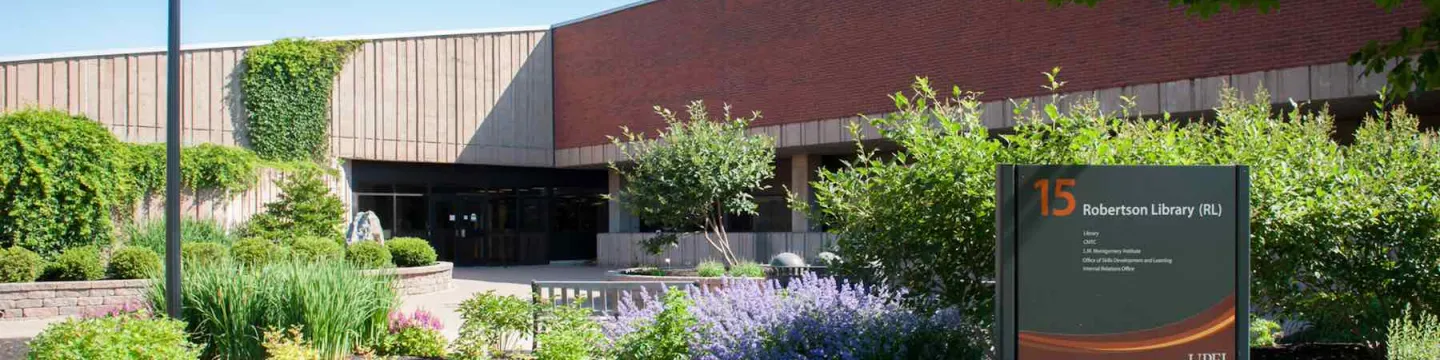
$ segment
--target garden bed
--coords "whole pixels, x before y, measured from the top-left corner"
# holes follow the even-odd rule
[[[102,311],[116,306],[143,302],[151,284],[148,279],[128,280],[63,281],[51,282],[0,283],[0,320],[28,320],[81,315],[89,312]],[[450,289],[453,264],[448,262],[439,262],[433,265],[417,267],[365,270],[365,274],[388,274],[396,276],[396,293],[400,295],[414,295],[431,293]]]

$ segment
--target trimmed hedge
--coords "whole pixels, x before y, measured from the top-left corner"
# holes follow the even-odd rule
[[[51,263],[47,264],[42,277],[47,280],[58,281],[78,281],[101,280],[105,275],[105,268],[102,263],[99,251],[90,245],[63,250]]]
[[[345,250],[338,240],[311,236],[305,236],[295,239],[291,244],[292,254],[296,260],[309,261],[339,260],[345,258]]]
[[[413,267],[430,265],[435,263],[437,258],[436,252],[429,242],[423,239],[408,237],[401,237],[390,240],[385,244],[392,256],[395,265],[401,267]]]
[[[230,248],[225,245],[217,243],[202,242],[200,243],[182,243],[182,257],[183,261],[191,263],[211,263],[228,260]]]
[[[8,249],[0,249],[0,282],[12,283],[19,282],[29,282],[34,281],[39,277],[44,266],[44,261],[38,254],[21,247],[12,247]]]
[[[347,250],[346,259],[359,268],[368,269],[384,268],[393,266],[392,255],[386,247],[374,241],[364,241],[350,245]]]
[[[269,240],[254,238],[247,238],[236,242],[230,250],[233,258],[240,263],[249,266],[261,266],[282,260],[286,258],[285,249]]]
[[[107,272],[109,277],[113,279],[137,279],[148,278],[157,274],[162,268],[161,257],[155,252],[147,248],[128,246],[115,250],[111,257]]]

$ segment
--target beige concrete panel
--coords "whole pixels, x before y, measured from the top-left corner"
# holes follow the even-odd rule
[[[1144,84],[1124,87],[1124,96],[1132,97],[1135,102],[1135,109],[1132,109],[1132,114],[1153,115],[1160,113],[1159,96],[1159,90],[1157,84]]]
[[[7,99],[9,94],[13,93],[12,88],[7,80],[10,77],[8,73],[10,68],[4,64],[0,64],[0,113],[7,112]]]
[[[143,128],[147,127],[151,128],[158,127],[157,116],[157,101],[156,92],[157,76],[155,72],[157,60],[155,55],[142,55],[138,57],[136,86],[135,90],[137,119],[139,126]],[[142,129],[141,142],[155,142],[153,136],[148,137]]]
[[[1266,83],[1264,72],[1253,72],[1253,73],[1230,75],[1230,83],[1237,91],[1241,99],[1248,101],[1254,99],[1257,89],[1263,89],[1270,91],[1269,87]],[[1270,94],[1273,102],[1275,93],[1271,92]]]
[[[1229,83],[1229,76],[1218,76],[1198,79],[1193,80],[1194,87],[1193,92],[1195,99],[1195,109],[1208,110],[1220,107],[1220,93]]]
[[[40,108],[54,108],[53,94],[54,82],[53,63],[46,61],[38,63],[38,79],[37,77],[38,89],[36,95],[37,103]]]
[[[1344,63],[1335,63],[1333,64],[1315,65],[1309,67],[1310,75],[1310,90],[1311,98],[1315,100],[1336,99],[1350,96],[1349,85],[1351,81],[1350,66]]]
[[[155,116],[157,123],[158,135],[154,141],[159,142],[164,142],[166,137],[167,113],[166,113],[168,98],[166,95],[168,79],[167,66],[168,57],[165,54],[155,55],[155,83],[153,84],[155,97]]]
[[[828,144],[841,142],[841,135],[842,131],[841,123],[841,119],[830,119],[821,121],[819,125],[820,135],[819,143]]]
[[[803,125],[796,123],[791,123],[782,125],[781,136],[777,145],[778,147],[803,146]]]
[[[1122,111],[1124,104],[1120,98],[1123,94],[1124,89],[1117,87],[1098,90],[1094,92],[1100,111],[1107,116],[1118,116]]]
[[[1311,89],[1309,67],[1295,67],[1266,72],[1267,88],[1271,91],[1273,103],[1287,103],[1293,100],[1298,103],[1311,100],[1310,87]]]
[[[6,80],[16,82],[16,101],[10,107],[16,109],[20,109],[37,106],[39,101],[39,64],[33,62],[29,63],[23,63],[15,66],[17,80]]]
[[[78,77],[77,81],[78,89],[78,112],[95,121],[104,124],[100,116],[99,107],[99,98],[98,59],[92,58],[77,60]],[[3,85],[0,85],[0,108],[3,108]],[[0,84],[3,84],[3,69],[0,69]]]
[[[81,109],[79,100],[80,96],[80,86],[79,76],[80,78],[79,60],[72,60],[65,61],[66,70],[65,87],[65,97],[66,108],[70,114],[77,114],[81,113]]]
[[[98,85],[96,97],[97,111],[96,119],[113,131],[117,128],[115,121],[114,104],[115,73],[114,75],[114,59],[110,58],[103,58],[98,61],[97,76],[97,85]],[[120,126],[121,132],[123,135],[123,126]],[[117,138],[124,139],[117,134]]]
[[[1384,73],[1371,74],[1365,75],[1363,66],[1358,65],[1350,67],[1350,82],[1349,93],[1353,96],[1375,96],[1388,82]],[[1387,69],[1393,67],[1393,62],[1387,65]]]
[[[418,47],[420,51],[419,74],[418,72],[420,90],[418,104],[421,116],[421,120],[419,124],[419,137],[415,140],[425,142],[432,142],[436,140],[436,131],[439,106],[438,93],[440,82],[437,66],[438,54],[437,55],[438,45],[435,39],[423,39],[418,41]]]
[[[1192,92],[1193,86],[1190,80],[1178,80],[1180,81],[1167,82],[1160,85],[1161,110],[1164,112],[1176,113],[1185,112],[1196,110],[1193,102],[1194,98]]]
[[[820,132],[818,122],[814,121],[809,121],[801,123],[802,133],[802,145],[813,145],[818,143],[820,138]]]

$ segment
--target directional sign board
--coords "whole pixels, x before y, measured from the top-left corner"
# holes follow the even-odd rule
[[[1038,360],[1057,359],[1119,359],[1248,360],[1248,175],[1246,167],[1222,166],[1001,166],[997,178],[998,285],[997,290],[997,346],[1002,359]]]

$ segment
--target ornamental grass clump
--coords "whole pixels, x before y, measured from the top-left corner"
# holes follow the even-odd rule
[[[252,359],[264,358],[264,330],[300,327],[307,342],[327,358],[346,357],[359,347],[375,348],[388,334],[388,316],[398,301],[390,276],[364,274],[342,261],[314,262],[283,261],[259,266],[248,266],[233,262],[193,263],[184,267],[182,275],[183,318],[187,320],[189,333],[197,340],[206,345],[205,358]],[[164,312],[164,282],[155,282],[149,296],[156,311]]]
[[[988,347],[988,337],[983,330],[965,321],[958,310],[948,308],[933,312],[914,311],[903,306],[897,300],[898,293],[882,288],[870,288],[806,274],[784,287],[773,281],[762,283],[731,279],[722,288],[712,289],[688,288],[684,294],[696,323],[691,328],[697,335],[688,343],[689,354],[699,359],[774,359],[819,358],[873,359],[908,358],[968,359],[979,358]],[[603,323],[606,336],[619,342],[618,348],[625,348],[626,342],[656,331],[651,328],[668,304],[642,292],[632,301],[622,301],[617,319]]]

